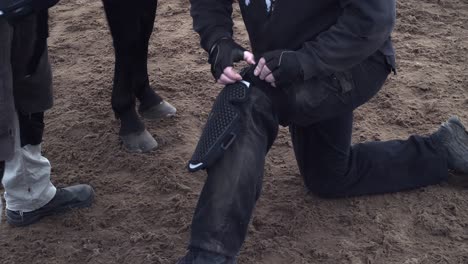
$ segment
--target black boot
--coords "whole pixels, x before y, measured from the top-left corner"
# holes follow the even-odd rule
[[[53,199],[44,206],[34,211],[26,212],[6,210],[6,217],[8,223],[14,226],[26,226],[34,223],[46,216],[52,215],[65,212],[73,208],[82,208],[91,206],[94,198],[94,191],[92,187],[88,185],[76,185],[74,186],[58,189]]]
[[[446,153],[447,157],[448,168],[455,171],[468,174],[468,133],[458,117],[453,116],[446,122],[442,124],[438,131],[437,131],[432,135],[435,140],[441,145],[444,152]]]
[[[191,249],[186,255],[177,262],[177,264],[235,264],[237,263],[235,258],[229,257],[222,255],[206,251],[194,249]]]

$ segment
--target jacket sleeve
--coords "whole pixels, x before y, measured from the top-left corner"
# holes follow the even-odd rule
[[[13,84],[11,64],[11,56],[10,52],[11,48],[12,36],[10,26],[6,20],[0,18],[0,97],[0,162],[11,159],[14,153],[15,139],[16,130],[15,125],[15,106],[13,92]],[[0,168],[0,174],[3,172]]]
[[[315,40],[304,43],[301,49],[298,50],[298,57],[304,72],[304,79],[309,79],[313,77],[327,76],[335,72],[343,71],[352,67],[358,64],[377,51],[389,39],[395,24],[396,16],[396,0],[341,0],[342,15],[338,18],[337,23],[319,35]]]
[[[233,33],[232,9],[233,0],[190,0],[191,6],[191,10],[190,12],[193,19],[193,26],[195,31],[199,34],[202,48],[209,52],[209,50],[216,41],[224,37],[232,37]]]

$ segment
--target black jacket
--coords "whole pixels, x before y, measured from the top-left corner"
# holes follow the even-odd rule
[[[381,50],[394,65],[394,52],[391,41],[390,36],[395,24],[396,10],[396,0],[272,0],[272,6],[268,9],[267,4],[268,0],[239,0],[241,11],[250,39],[253,53],[259,58],[264,52],[280,49],[293,50],[299,52],[298,57],[304,70],[305,79],[330,75],[334,72],[344,71],[361,62],[374,53]],[[231,37],[233,33],[232,8],[233,0],[190,0],[194,29],[200,34],[202,47],[208,51],[215,42],[222,37]]]
[[[59,0],[2,0],[0,3],[0,17],[13,18],[20,16],[24,16],[36,12],[44,10],[53,6],[59,2]]]

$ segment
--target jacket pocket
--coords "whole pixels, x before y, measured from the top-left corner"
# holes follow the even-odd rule
[[[345,71],[343,72],[339,72],[332,74],[331,79],[332,77],[332,88],[333,86],[336,90],[334,91],[342,94],[346,94],[350,92],[355,89],[355,85],[352,73],[349,71]]]

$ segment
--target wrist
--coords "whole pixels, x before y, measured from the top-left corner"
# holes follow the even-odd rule
[[[231,39],[233,38],[227,37],[222,37],[218,39],[212,44],[212,45],[209,51],[209,54],[211,54],[216,48],[219,44],[221,41],[226,40],[232,40],[230,41],[235,42]]]
[[[214,29],[210,34],[205,37],[201,38],[201,44],[204,50],[210,53],[211,50],[218,41],[223,38],[232,38],[232,34],[223,29]]]

